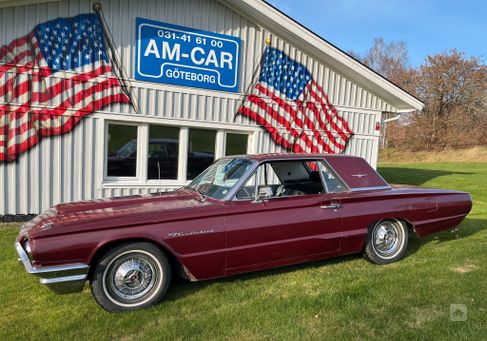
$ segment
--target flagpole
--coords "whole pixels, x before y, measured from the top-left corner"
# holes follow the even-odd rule
[[[234,123],[236,118],[239,113],[240,109],[248,96],[250,94],[251,90],[256,84],[258,82],[257,75],[262,66],[263,60],[267,46],[270,46],[272,37],[272,35],[271,35],[265,39],[265,47],[263,52],[257,65],[254,69],[252,73],[251,81],[247,88],[245,90],[237,110],[234,116],[233,122],[234,120]]]
[[[128,82],[128,77],[126,74],[117,52],[113,41],[113,37],[109,29],[104,16],[102,9],[102,4],[98,2],[93,4],[93,9],[99,18],[102,25],[103,30],[107,43],[109,49],[112,56],[115,74],[124,92],[129,98],[132,106],[136,114],[141,114],[140,110],[137,103],[136,99],[132,91],[132,88]]]

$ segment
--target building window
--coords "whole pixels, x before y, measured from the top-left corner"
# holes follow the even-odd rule
[[[230,155],[239,155],[247,153],[250,139],[249,133],[194,127],[176,126],[146,123],[107,121],[105,128],[105,179],[110,185],[120,181],[137,182],[142,184],[149,181],[154,185],[156,180],[167,181],[164,185],[181,185],[193,179],[214,163],[215,159]]]
[[[149,135],[147,173],[147,177],[149,180],[158,179],[177,179],[178,175],[179,136],[180,128],[151,125],[149,128]]]
[[[214,162],[215,156],[216,130],[196,129],[189,129],[188,153],[187,160],[187,179],[189,180],[193,179],[206,169]]]
[[[108,131],[107,162],[107,176],[112,177],[136,177],[137,161],[137,135],[138,127],[133,125],[128,125],[108,124]]]
[[[226,156],[235,155],[239,155],[246,154],[248,149],[248,134],[228,133],[226,135],[225,154]]]

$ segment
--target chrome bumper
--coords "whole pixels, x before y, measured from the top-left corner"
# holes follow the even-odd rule
[[[40,283],[46,285],[49,289],[58,294],[64,294],[78,292],[82,291],[88,274],[89,266],[81,263],[58,266],[49,266],[40,268],[36,268],[31,265],[28,255],[19,242],[15,242],[15,247],[19,257],[19,261],[23,263],[25,270],[29,273],[40,277]]]

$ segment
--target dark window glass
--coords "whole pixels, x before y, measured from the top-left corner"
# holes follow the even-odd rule
[[[188,155],[187,166],[187,179],[193,179],[206,169],[214,162],[215,154],[216,131],[200,129],[190,129],[189,132]]]
[[[136,177],[137,151],[137,126],[125,125],[120,125],[110,124],[108,127],[108,145],[107,149],[108,153],[107,160],[107,176],[124,177]]]
[[[180,128],[159,126],[150,126],[149,131],[148,162],[148,179],[177,179],[178,171],[179,133]]]
[[[248,136],[247,134],[243,134],[227,133],[226,136],[226,146],[225,151],[226,151],[225,155],[238,155],[247,154]]]
[[[348,191],[344,185],[331,170],[327,165],[326,167],[323,163],[319,163],[319,167],[323,175],[324,183],[325,181],[326,192],[331,193],[336,193]]]

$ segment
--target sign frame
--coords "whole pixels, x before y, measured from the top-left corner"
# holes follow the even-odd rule
[[[136,45],[134,78],[137,80],[184,86],[236,93],[239,93],[241,38],[172,24],[164,23],[143,18],[136,17]],[[177,62],[161,58],[155,42],[153,48],[157,50],[153,53],[161,59],[160,72],[148,73],[143,69],[143,59],[148,57],[142,55],[142,49],[148,49],[147,45],[142,45],[143,36],[141,31],[145,27],[149,27],[158,31],[157,39],[163,43],[169,40],[178,41],[173,43],[179,45],[177,49]],[[214,66],[217,61],[216,50],[220,51],[220,65],[227,64],[234,66],[229,70],[217,70],[218,66],[212,68],[193,64],[195,54],[192,50],[197,49],[200,57],[208,56],[205,47],[216,58],[212,60]],[[195,37],[194,40],[204,41],[204,49],[202,44],[190,45],[191,37]],[[173,71],[186,77],[180,79],[166,76],[170,74],[173,75]],[[222,48],[234,45],[235,50],[233,54]],[[231,84],[222,81],[222,71],[226,71],[225,80],[231,79]],[[191,53],[180,52],[182,43],[185,50],[191,49]],[[223,53],[227,58],[231,55],[233,64],[224,58]],[[186,58],[188,63],[181,62],[181,58]],[[159,36],[159,31],[164,32],[163,36]],[[162,51],[163,57],[167,51]],[[188,45],[185,39],[189,39]],[[172,54],[175,50],[169,50]],[[150,71],[156,71],[155,67]],[[209,42],[210,47],[205,45]],[[185,38],[183,42],[181,37]]]

